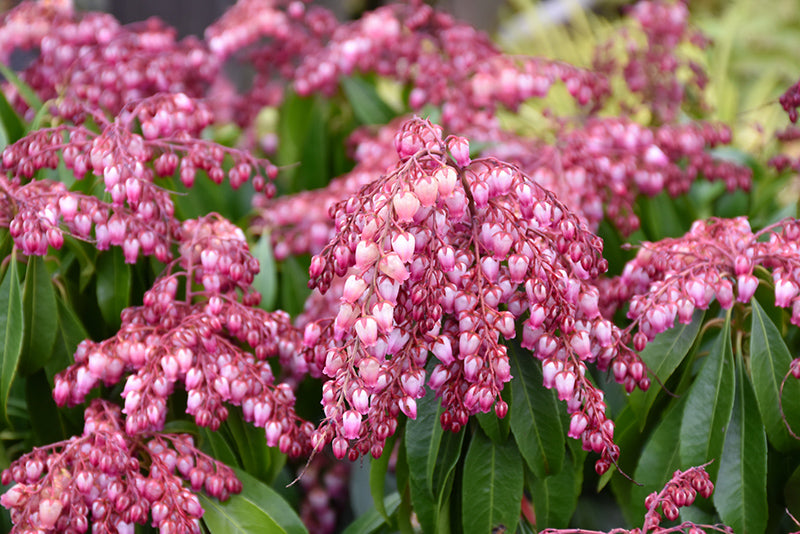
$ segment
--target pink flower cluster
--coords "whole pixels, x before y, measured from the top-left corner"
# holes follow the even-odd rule
[[[260,266],[249,252],[242,231],[227,221],[210,216],[185,222],[180,235],[180,255],[145,295],[143,305],[123,310],[120,330],[114,337],[99,343],[83,341],[75,353],[75,363],[59,374],[55,379],[54,398],[59,405],[82,403],[89,392],[101,382],[108,386],[118,383],[127,375],[123,392],[126,433],[133,434],[163,430],[168,400],[178,382],[182,382],[188,394],[186,412],[194,416],[196,424],[216,430],[228,414],[227,405],[241,406],[245,420],[265,429],[267,443],[292,456],[298,456],[309,449],[307,443],[313,427],[299,420],[294,411],[295,394],[286,383],[277,383],[267,359],[277,356],[283,366],[301,374],[305,372],[305,362],[299,354],[300,339],[285,312],[268,313],[255,307],[261,296],[249,287]]]
[[[639,349],[656,335],[672,327],[676,318],[683,323],[690,322],[695,308],[706,309],[715,298],[722,308],[730,308],[735,302],[748,303],[761,283],[768,283],[756,276],[756,269],[760,267],[772,273],[776,306],[791,308],[791,322],[800,326],[800,280],[797,269],[800,258],[797,242],[800,237],[800,220],[790,219],[767,227],[757,232],[752,231],[745,217],[733,219],[714,219],[696,222],[684,237],[643,244],[635,259],[627,264],[621,276],[604,283],[602,293],[607,296],[605,314],[612,313],[615,306],[630,301],[628,317],[634,321],[629,330],[637,326],[639,331],[634,338],[634,346]]]
[[[700,48],[707,46],[708,40],[703,34],[690,28],[688,22],[689,13],[687,3],[683,0],[650,0],[637,2],[630,10],[629,15],[636,23],[636,28],[643,35],[643,39],[634,32],[624,31],[623,36],[626,40],[627,62],[621,69],[629,89],[639,96],[639,102],[650,108],[653,123],[658,124],[674,122],[683,106],[693,100],[698,107],[704,107],[702,91],[707,82],[707,76],[703,68],[680,52],[680,46],[690,43]],[[595,62],[596,69],[609,75],[621,68],[616,63],[613,49],[610,42],[607,47],[599,49]]]
[[[606,270],[599,239],[589,233],[579,219],[549,192],[514,167],[489,157],[470,161],[467,140],[456,137],[442,138],[441,128],[417,118],[404,124],[394,140],[400,161],[390,172],[335,207],[336,237],[311,263],[311,284],[323,293],[334,286],[342,289],[335,316],[306,323],[304,339],[310,371],[331,378],[323,386],[323,403],[326,419],[314,434],[315,448],[330,440],[337,457],[381,454],[385,438],[394,432],[398,412],[416,417],[416,400],[425,394],[425,380],[443,401],[442,426],[455,432],[465,425],[469,415],[494,409],[501,418],[508,408],[498,395],[511,376],[507,348],[499,338],[513,339],[521,322],[522,344],[543,362],[545,387],[556,389],[572,415],[570,436],[582,439],[585,447],[603,455],[596,468],[604,472],[620,453],[613,441],[613,423],[605,417],[603,394],[584,376],[587,362],[606,370],[613,361],[624,371],[615,377],[629,388],[649,386],[643,363],[624,345],[629,339],[599,314],[597,290],[589,282]],[[428,376],[425,370],[430,351],[438,362]]]
[[[15,484],[0,497],[0,503],[11,511],[11,518],[18,532],[87,532],[91,521],[93,531],[134,533],[134,524],[150,524],[164,533],[179,534],[200,533],[199,520],[204,512],[194,491],[204,490],[212,496],[224,501],[232,493],[239,493],[243,487],[230,468],[199,451],[190,435],[153,433],[132,435],[124,431],[118,407],[105,401],[94,400],[86,410],[84,432],[81,436],[33,450],[14,461],[2,474],[2,484]]]
[[[512,135],[484,152],[516,164],[542,186],[551,190],[574,211],[581,214],[594,230],[606,216],[623,234],[629,234],[639,228],[639,219],[635,212],[636,199],[641,194],[652,196],[665,191],[673,197],[687,192],[694,181],[701,177],[713,181],[723,181],[729,190],[750,188],[752,171],[746,166],[715,158],[708,150],[731,142],[731,132],[726,126],[703,123],[671,124],[656,127],[647,127],[621,118],[594,118],[577,127],[563,127],[552,144],[531,141]]]
[[[176,42],[176,31],[153,19],[138,24],[123,26],[110,15],[99,13],[82,14],[65,8],[60,9],[25,2],[6,14],[0,25],[0,34],[9,33],[8,48],[36,46],[39,50],[38,57],[20,74],[20,78],[32,88],[41,100],[53,100],[52,112],[70,121],[82,122],[87,108],[115,115],[128,103],[162,92],[183,93],[199,98],[220,71],[220,63],[194,36]],[[6,84],[3,90],[13,105],[21,110],[26,108],[25,102],[12,85]],[[19,23],[32,15],[45,12],[50,15],[36,23],[27,25]],[[47,21],[46,30],[40,26]]]
[[[204,170],[213,181],[220,183],[226,175],[235,188],[252,176],[255,188],[271,196],[275,187],[266,180],[276,177],[277,169],[269,162],[197,137],[213,117],[205,106],[181,93],[157,95],[125,107],[112,123],[98,113],[96,120],[102,131],[97,133],[84,126],[64,125],[37,130],[3,150],[1,169],[13,176],[0,178],[0,221],[8,225],[17,246],[27,254],[45,255],[48,245],[61,248],[64,230],[77,238],[92,241],[101,251],[111,246],[122,246],[127,262],[134,263],[140,254],[154,255],[161,261],[168,261],[178,229],[170,192],[155,184],[155,176],[172,176],[179,168],[181,181],[188,187],[192,186],[197,170]],[[93,196],[67,191],[63,184],[46,179],[29,181],[40,169],[56,169],[61,154],[66,167],[79,180],[91,173],[101,178],[112,202],[102,201]],[[228,171],[223,170],[227,159],[233,163]]]

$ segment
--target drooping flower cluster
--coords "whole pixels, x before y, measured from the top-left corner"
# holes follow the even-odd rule
[[[800,129],[796,125],[798,118],[798,108],[800,108],[800,80],[797,83],[789,87],[779,99],[780,104],[786,112],[792,124],[783,130],[776,133],[776,137],[780,143],[787,143],[795,141],[800,138]],[[800,158],[792,156],[788,154],[783,153],[775,156],[769,161],[770,165],[780,171],[790,168],[795,172],[800,172]]]
[[[200,533],[199,519],[204,513],[197,496],[192,492],[203,490],[211,496],[224,500],[231,494],[241,492],[242,485],[230,468],[199,451],[190,435],[152,433],[132,435],[125,432],[118,407],[103,400],[94,400],[86,410],[83,435],[33,450],[14,461],[2,474],[2,484],[15,484],[0,497],[0,503],[11,511],[11,518],[18,532],[87,532],[91,521],[93,531],[133,533],[135,524],[150,524],[164,532],[179,534]]]
[[[626,84],[631,91],[639,96],[639,103],[649,107],[655,124],[673,123],[684,105],[688,103],[700,108],[704,106],[702,91],[707,82],[707,76],[702,66],[688,57],[681,47],[690,44],[704,49],[709,41],[702,33],[689,27],[689,13],[687,3],[682,0],[649,0],[637,2],[630,10],[629,15],[636,23],[636,32],[624,31],[622,36],[626,41],[627,62],[621,68]],[[599,71],[610,75],[620,68],[614,58],[612,42],[605,47],[599,47],[594,67]],[[643,42],[636,33],[643,33]]]
[[[684,237],[643,244],[635,259],[627,264],[621,276],[603,283],[601,293],[607,298],[605,313],[611,313],[617,305],[630,301],[628,316],[638,327],[639,333],[634,337],[635,343],[641,346],[656,335],[672,327],[676,318],[682,323],[690,322],[695,308],[706,309],[715,298],[722,308],[729,308],[736,302],[748,303],[761,282],[754,271],[760,267],[772,273],[776,306],[790,308],[792,323],[800,326],[800,280],[797,269],[800,258],[797,243],[800,236],[800,221],[793,219],[786,220],[756,232],[752,231],[746,217],[734,219],[714,219],[696,222]]]
[[[346,502],[348,495],[348,479],[351,466],[347,463],[336,461],[327,454],[317,454],[311,458],[309,462],[303,464],[298,475],[299,483],[303,491],[299,512],[301,519],[310,532],[329,534],[334,533],[346,509]]]
[[[607,81],[602,76],[567,65],[535,58],[517,58],[501,54],[485,34],[421,2],[412,2],[381,7],[350,23],[339,26],[321,53],[307,56],[298,69],[294,81],[294,89],[301,95],[319,91],[329,95],[337,88],[341,78],[356,72],[371,72],[410,85],[409,104],[413,110],[419,110],[428,103],[442,108],[442,124],[450,131],[473,135],[498,128],[495,111],[501,105],[513,110],[528,98],[545,96],[555,80],[563,81],[574,98],[582,105],[598,106],[609,92]]]
[[[467,140],[453,136],[443,140],[440,127],[416,118],[403,125],[394,142],[401,161],[387,174],[335,207],[336,237],[311,263],[311,285],[324,293],[334,284],[343,284],[337,316],[312,322],[305,326],[305,343],[310,372],[324,373],[331,379],[322,386],[326,420],[315,433],[316,446],[331,440],[336,457],[381,454],[385,438],[394,432],[398,412],[416,417],[416,400],[425,394],[424,382],[441,397],[444,410],[441,421],[444,428],[456,431],[465,425],[469,415],[492,409],[502,418],[508,408],[498,395],[511,376],[507,348],[499,338],[513,339],[521,323],[522,344],[543,362],[544,386],[556,389],[572,415],[570,436],[583,439],[585,446],[603,455],[596,468],[602,472],[615,460],[620,450],[613,444],[613,423],[605,417],[603,395],[585,375],[587,362],[606,370],[613,361],[627,370],[616,378],[630,389],[650,385],[641,360],[623,344],[629,340],[599,313],[597,290],[588,282],[607,269],[599,240],[555,197],[513,166],[488,158],[470,161]],[[438,360],[429,377],[425,369],[430,351]]]
[[[204,171],[218,184],[227,176],[233,186],[237,187],[252,176],[255,189],[271,196],[274,186],[266,180],[275,176],[278,170],[265,160],[198,138],[202,129],[210,123],[212,116],[205,106],[181,93],[157,95],[125,107],[112,122],[97,114],[95,118],[102,131],[97,133],[84,126],[63,125],[37,130],[5,149],[2,154],[2,170],[10,174],[10,178],[0,177],[0,223],[8,226],[17,246],[27,254],[45,255],[48,245],[60,249],[64,231],[78,238],[92,241],[101,251],[111,246],[122,246],[127,262],[134,263],[140,254],[155,254],[160,261],[168,261],[179,225],[173,216],[174,205],[169,192],[155,183],[155,176],[172,176],[179,168],[182,184],[192,186],[198,169]],[[48,179],[31,180],[40,169],[55,169],[62,159],[67,169],[79,180],[90,174],[101,177],[111,202],[75,192],[69,192],[63,184]],[[230,170],[223,170],[227,158],[232,162]],[[142,134],[136,132],[140,125]]]
[[[24,3],[7,13],[0,25],[0,33],[6,32],[15,36],[9,43],[21,47],[38,47],[39,53],[35,60],[18,75],[44,101],[55,99],[51,109],[53,113],[73,122],[82,122],[87,108],[115,115],[128,103],[163,92],[185,93],[192,97],[200,97],[219,72],[220,63],[197,38],[189,37],[177,42],[176,31],[154,18],[138,24],[123,26],[111,16],[103,13],[80,13],[68,8],[45,7],[38,3]],[[26,102],[11,84],[6,84],[3,91],[17,109],[26,110]],[[27,20],[31,13],[43,12],[54,13],[38,23],[28,25],[20,24],[20,19]],[[46,32],[41,27],[46,20]]]
[[[673,196],[686,193],[694,181],[701,177],[710,180],[724,181],[728,190],[749,189],[752,172],[748,167],[715,158],[708,150],[731,142],[731,132],[726,126],[707,123],[671,124],[651,128],[620,118],[594,118],[578,127],[561,129],[553,145],[532,141],[516,136],[508,136],[507,140],[487,149],[486,153],[514,163],[529,174],[542,186],[551,190],[573,210],[581,214],[594,230],[606,216],[623,234],[629,234],[639,228],[639,219],[634,209],[639,193],[652,196],[664,191]]]
[[[126,431],[131,434],[161,430],[164,425],[168,399],[178,382],[182,381],[188,394],[186,412],[194,416],[196,424],[216,430],[228,414],[228,405],[241,406],[245,420],[265,429],[268,446],[279,446],[281,451],[296,457],[308,449],[307,442],[313,426],[299,420],[294,411],[295,394],[287,384],[277,383],[267,359],[277,356],[284,367],[304,373],[306,363],[299,354],[300,339],[285,312],[269,313],[254,307],[261,298],[250,286],[259,264],[250,254],[242,231],[225,220],[210,216],[185,222],[180,235],[180,255],[145,295],[143,305],[126,309],[122,314],[122,326],[114,337],[99,343],[83,341],[75,353],[75,363],[56,377],[53,397],[59,405],[82,403],[89,392],[101,382],[108,386],[118,383],[127,375],[123,392]]]
[[[679,509],[693,504],[698,494],[705,498],[709,498],[714,490],[714,486],[704,466],[692,467],[684,471],[678,470],[674,472],[672,477],[658,493],[654,492],[648,495],[644,504],[647,509],[642,527],[629,530],[619,528],[610,530],[608,534],[645,534],[649,532],[655,532],[661,534],[677,533],[696,534],[702,534],[709,530],[726,534],[733,534],[733,529],[724,525],[698,525],[688,521],[673,526],[665,527],[660,525],[663,520],[676,521],[679,516]],[[540,531],[544,534],[604,534],[600,532],[582,529],[548,529]]]

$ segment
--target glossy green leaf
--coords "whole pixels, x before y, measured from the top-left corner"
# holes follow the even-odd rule
[[[2,348],[2,359],[0,359],[0,412],[5,420],[8,421],[8,409],[9,395],[12,383],[16,377],[19,359],[22,349],[24,325],[23,305],[17,266],[16,251],[10,256],[10,264],[0,286],[0,348]]]
[[[386,124],[396,115],[393,111],[380,97],[372,84],[361,78],[355,77],[344,77],[341,81],[344,92],[351,106],[356,117],[361,124]]]
[[[267,310],[274,310],[277,297],[277,271],[269,231],[264,231],[252,249],[252,254],[259,262],[260,268],[259,272],[253,279],[252,285],[262,296],[260,307]]]
[[[78,318],[75,313],[69,305],[63,302],[61,298],[56,298],[56,305],[58,316],[58,329],[57,327],[52,357],[46,366],[46,370],[48,374],[48,378],[52,380],[54,374],[74,362],[73,355],[79,343],[89,337],[85,329]]]
[[[55,291],[43,258],[39,256],[31,256],[28,262],[23,291],[23,308],[25,327],[23,335],[23,346],[20,359],[19,370],[21,374],[28,375],[37,371],[45,365],[51,356],[57,333],[58,319]]]
[[[670,480],[675,470],[681,468],[681,461],[678,447],[674,447],[675,428],[679,428],[683,417],[683,410],[686,403],[683,398],[680,402],[672,405],[650,436],[640,456],[633,478],[639,485],[632,486],[631,497],[632,504],[637,508],[637,515],[643,516],[645,512],[644,501],[648,494],[654,491],[660,491],[666,482]]]
[[[200,431],[203,438],[202,444],[205,451],[209,453],[215,458],[230,466],[240,466],[239,459],[231,446],[222,434],[222,432],[216,432],[212,431],[207,428],[201,428]]]
[[[752,303],[750,349],[750,366],[755,394],[762,419],[770,442],[779,450],[785,452],[797,448],[800,443],[789,434],[781,414],[781,406],[790,425],[796,432],[800,431],[800,383],[791,377],[786,381],[781,397],[781,384],[790,367],[792,357],[780,333],[758,302],[753,298]]]
[[[87,285],[92,281],[95,275],[97,258],[98,254],[95,248],[90,246],[86,243],[68,235],[65,239],[65,246],[78,262],[80,269],[80,273],[78,289],[81,293],[86,289]]]
[[[401,503],[401,499],[399,494],[395,492],[385,497],[381,503],[381,508],[386,512],[382,513],[375,509],[370,510],[368,513],[362,515],[348,526],[343,532],[343,534],[370,534],[374,533],[387,524],[386,513],[390,516],[395,513]]]
[[[700,465],[712,460],[716,460],[707,468],[713,480],[719,465],[724,436],[730,420],[734,397],[734,376],[733,357],[730,336],[730,315],[728,315],[722,329],[718,334],[697,377],[689,390],[680,429],[680,457],[683,465]]]
[[[279,472],[285,464],[286,458],[277,447],[271,447],[267,446],[264,434],[264,430],[245,422],[238,410],[231,410],[224,426],[229,433],[239,457],[241,467],[250,474],[266,483],[271,484]]]
[[[123,253],[119,247],[113,247],[97,256],[97,301],[104,319],[107,324],[115,328],[119,327],[121,323],[120,315],[123,309],[130,305],[130,292],[132,280],[131,273],[131,266],[125,264]]]
[[[385,498],[386,477],[388,470],[389,461],[397,439],[397,432],[386,439],[383,454],[378,458],[372,458],[370,461],[369,484],[375,510],[387,521],[392,512],[388,511],[385,505],[386,496]]]
[[[270,487],[240,469],[235,469],[236,473],[243,485],[243,490],[239,495],[234,495],[224,503],[200,493],[200,498],[204,511],[202,521],[211,534],[227,534],[231,533],[254,534],[282,534],[307,533],[307,530],[289,504]]]
[[[735,401],[723,448],[713,499],[716,508],[723,522],[728,525],[738,534],[762,534],[765,530],[768,518],[767,507],[767,449],[766,436],[760,417],[754,392],[750,381],[739,363],[737,367],[737,377]]]
[[[510,407],[509,413],[511,430],[521,453],[527,464],[539,479],[557,473],[561,470],[565,453],[565,440],[561,417],[561,411],[554,391],[544,388],[540,364],[531,354],[515,344],[510,344],[509,351],[511,370],[513,378],[511,383],[513,403]]]
[[[44,445],[67,439],[71,434],[72,427],[64,416],[64,412],[57,407],[51,393],[52,389],[44,370],[40,369],[39,371],[28,376],[25,380],[25,396],[30,418],[31,426],[36,436],[36,445]]]
[[[19,78],[14,71],[4,64],[0,62],[0,74],[10,83],[15,87],[19,94],[29,107],[37,111],[37,112],[43,107],[43,103],[36,94],[33,89]]]
[[[536,524],[537,529],[552,528],[567,528],[577,506],[583,480],[583,464],[575,465],[575,461],[569,454],[565,459],[563,467],[559,473],[542,478],[534,478],[529,487],[535,512]]]
[[[283,309],[293,317],[302,312],[304,303],[310,292],[308,285],[309,276],[307,267],[300,262],[296,257],[290,256],[281,262],[280,283],[280,305],[278,308]]]
[[[440,509],[440,497],[445,493],[449,493],[449,487],[452,483],[453,471],[460,456],[464,433],[463,431],[456,433],[443,431],[440,422],[441,406],[438,398],[429,391],[426,395],[417,401],[417,419],[407,421],[405,435],[406,454],[409,473],[409,483],[414,510],[425,532],[434,532],[439,521]]]
[[[4,94],[0,91],[0,120],[2,127],[6,135],[6,140],[9,144],[18,141],[25,133],[25,128],[23,122],[8,102]]]
[[[703,321],[704,315],[704,310],[696,310],[692,320],[689,324],[678,324],[673,328],[657,335],[655,339],[647,345],[640,355],[650,372],[654,374],[663,384],[667,381],[689,352],[694,343]],[[657,397],[662,390],[657,381],[653,380],[651,386],[646,392],[637,389],[629,396],[629,403],[639,418],[641,430],[646,423],[648,414]]]
[[[473,435],[464,463],[462,521],[473,532],[492,532],[493,528],[503,524],[510,533],[516,530],[520,514],[521,500],[523,492],[524,467],[522,459],[514,442],[510,440],[502,445],[496,444],[480,430]]]

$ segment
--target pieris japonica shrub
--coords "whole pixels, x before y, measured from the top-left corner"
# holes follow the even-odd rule
[[[6,527],[14,532],[353,532],[780,532],[795,529],[800,506],[800,252],[796,199],[769,194],[798,170],[792,125],[751,155],[736,148],[736,131],[713,120],[702,51],[715,45],[693,26],[687,3],[653,0],[631,5],[616,38],[599,47],[591,64],[576,66],[546,58],[504,54],[485,34],[420,1],[386,5],[345,23],[322,7],[298,1],[240,0],[198,38],[177,39],[175,30],[155,20],[125,26],[107,14],[78,12],[67,2],[23,2],[0,18],[0,59],[5,80],[0,101],[0,250],[0,438]],[[766,105],[782,106],[795,123],[800,92],[795,85]],[[235,63],[254,73],[247,88],[225,78]],[[536,106],[541,124],[527,129],[517,115],[522,106]],[[21,49],[33,58],[15,72],[8,61]],[[551,92],[560,93],[560,106],[550,108]]]

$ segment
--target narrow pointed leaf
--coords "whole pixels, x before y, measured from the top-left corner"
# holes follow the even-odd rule
[[[632,487],[631,500],[636,508],[638,515],[643,516],[646,510],[643,504],[647,495],[654,491],[659,491],[672,476],[673,472],[681,467],[681,463],[679,451],[674,442],[675,429],[680,427],[685,401],[673,404],[651,435],[643,450],[633,477],[640,484]]]
[[[783,452],[798,448],[800,443],[789,434],[781,414],[781,406],[790,426],[797,432],[800,431],[800,382],[791,377],[786,381],[781,397],[781,382],[789,370],[792,357],[778,329],[766,314],[757,301],[753,298],[752,303],[750,350],[750,366],[755,394],[763,423],[770,441],[777,449]]]
[[[260,268],[259,272],[253,279],[252,285],[262,296],[260,307],[267,310],[274,310],[277,296],[277,274],[270,236],[269,232],[265,231],[259,238],[252,250],[252,254],[259,262]]]
[[[16,377],[19,359],[22,348],[24,326],[22,298],[17,268],[16,255],[13,251],[9,266],[0,287],[0,347],[2,351],[0,362],[0,411],[4,420],[8,421],[8,409],[9,395],[12,383]]]
[[[118,328],[121,323],[120,315],[122,310],[130,305],[131,267],[125,264],[123,253],[119,247],[113,247],[112,249],[100,254],[97,259],[97,301],[105,322],[114,328]]]
[[[537,530],[541,530],[545,528],[566,528],[575,511],[583,482],[583,464],[576,466],[574,460],[570,455],[565,458],[564,465],[561,471],[557,474],[548,476],[542,479],[536,478],[529,485],[535,512]]]
[[[455,433],[442,431],[440,420],[441,409],[439,399],[429,392],[417,402],[417,419],[407,421],[405,436],[406,453],[409,471],[409,483],[413,507],[425,532],[434,532],[438,522],[440,497],[452,480],[453,470],[460,456],[464,432]]]
[[[524,468],[522,459],[514,442],[510,440],[502,445],[495,444],[483,432],[479,431],[474,434],[464,463],[463,500],[462,514],[463,524],[473,532],[492,532],[493,528],[503,525],[510,532],[515,532],[519,518],[523,488]]]
[[[33,256],[29,258],[24,284],[23,295],[23,308],[25,325],[19,369],[21,374],[28,375],[34,373],[43,367],[51,356],[56,337],[58,324],[58,317],[55,292],[43,258],[39,256]]]
[[[729,426],[726,435],[713,500],[723,522],[728,525],[738,534],[762,534],[765,530],[768,518],[767,503],[767,448],[766,437],[759,413],[755,396],[750,381],[739,364],[735,401]]]
[[[202,521],[211,534],[225,534],[234,532],[244,534],[299,534],[308,532],[290,505],[270,487],[240,469],[235,469],[236,473],[243,485],[243,490],[240,494],[231,496],[224,504],[200,492],[200,498],[204,511]]]
[[[6,135],[6,142],[10,144],[20,139],[25,134],[25,128],[22,121],[8,102],[4,94],[0,91],[0,122],[2,122],[3,129]]]
[[[730,338],[730,316],[728,315],[723,328],[717,336],[696,379],[689,390],[680,429],[680,457],[683,465],[700,465],[711,460],[716,460],[707,468],[713,480],[719,465],[724,436],[730,420],[734,397],[734,378],[733,357]]]
[[[691,323],[687,324],[678,324],[673,328],[658,335],[639,355],[652,373],[664,384],[687,355],[692,347],[703,322],[704,310],[696,310]],[[647,391],[635,390],[630,396],[630,404],[639,417],[640,429],[646,424],[647,417],[652,406],[662,389],[654,379],[651,386]]]
[[[375,509],[373,509],[367,513],[362,515],[350,524],[343,532],[343,534],[372,534],[387,524],[386,514],[393,515],[400,505],[401,499],[399,494],[395,492],[385,497],[382,503],[382,507],[386,513],[382,513]]]
[[[342,79],[342,87],[356,117],[361,124],[385,124],[391,120],[395,115],[393,111],[380,97],[375,89],[374,85],[358,77],[346,77]]]
[[[10,83],[15,87],[19,94],[29,107],[37,111],[37,112],[43,108],[43,103],[32,88],[18,77],[14,71],[3,63],[0,63],[0,74]]]
[[[398,435],[395,433],[386,440],[383,453],[380,457],[371,459],[370,464],[369,482],[371,495],[373,499],[375,510],[388,522],[390,513],[385,506],[385,497],[386,477],[388,470],[389,461]]]
[[[565,438],[561,420],[560,409],[554,391],[546,389],[543,385],[543,377],[539,362],[529,353],[513,344],[509,348],[510,360],[513,378],[511,382],[513,403],[510,407],[510,419],[511,429],[522,456],[535,475],[540,478],[557,473],[561,470],[565,452]]]

